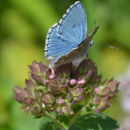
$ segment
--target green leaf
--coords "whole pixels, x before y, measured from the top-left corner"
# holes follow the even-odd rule
[[[69,129],[70,130],[114,130],[119,127],[118,122],[115,120],[109,117],[102,114],[88,114],[86,115],[80,116],[75,122],[75,123],[70,126]]]
[[[54,122],[49,122],[41,126],[40,130],[60,130],[59,127],[58,129]]]

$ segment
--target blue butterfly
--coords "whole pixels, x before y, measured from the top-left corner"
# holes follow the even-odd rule
[[[92,37],[96,32],[98,28],[98,25],[90,35],[86,37],[87,29],[87,20],[86,22],[87,17],[85,12],[85,8],[79,0],[72,5],[70,7],[62,17],[62,18],[58,23],[53,25],[49,30],[47,35],[45,49],[45,54],[47,58],[52,60],[51,62],[51,66],[56,66],[67,63],[72,62],[75,66],[79,64],[86,56],[87,51],[90,46],[91,46],[92,42]]]

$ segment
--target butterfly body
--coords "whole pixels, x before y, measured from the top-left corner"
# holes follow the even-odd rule
[[[86,56],[86,54],[92,42],[92,35],[86,37],[87,30],[86,23],[87,25],[86,19],[86,15],[85,10],[81,2],[77,1],[79,2],[76,2],[68,9],[66,13],[58,23],[52,26],[52,28],[50,28],[48,34],[47,34],[45,50],[45,54],[47,58],[52,60],[51,65],[55,67],[56,66],[70,62],[72,62],[75,66],[79,64]],[[98,30],[96,29],[91,33],[94,34]]]

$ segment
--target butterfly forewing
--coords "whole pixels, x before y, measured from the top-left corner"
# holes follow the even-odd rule
[[[58,32],[63,37],[67,39],[69,39],[69,41],[74,42],[72,43],[77,45],[79,44],[85,39],[86,35],[86,15],[85,10],[81,2],[77,2],[73,5],[69,7],[71,8],[68,9],[66,14],[62,16],[64,17],[59,21]]]

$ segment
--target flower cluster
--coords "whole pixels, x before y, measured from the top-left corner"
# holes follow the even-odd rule
[[[105,85],[101,85],[95,88],[95,92],[92,94],[94,94],[92,100],[93,108],[91,108],[97,112],[101,112],[100,111],[104,110],[110,106],[111,106],[110,101],[111,98],[115,97],[115,96],[118,91],[118,87],[116,86],[119,86],[119,82],[113,79],[111,79],[111,80],[105,83]]]
[[[78,108],[82,108],[84,105],[87,111],[88,110],[99,112],[105,109],[110,106],[110,99],[114,97],[118,91],[118,88],[119,82],[113,79],[109,81],[105,82],[102,82],[101,77],[102,79],[101,75],[98,75],[96,66],[95,65],[90,59],[85,59],[80,63],[78,67],[73,66],[71,63],[63,65],[61,65],[55,68],[50,68],[43,64],[42,62],[38,63],[34,61],[29,67],[29,79],[25,81],[25,85],[26,86],[22,87],[17,86],[14,88],[15,98],[18,102],[22,104],[22,106],[23,110],[32,114],[35,116],[43,116],[46,111],[49,112],[54,112],[59,115],[71,115],[76,113]]]

